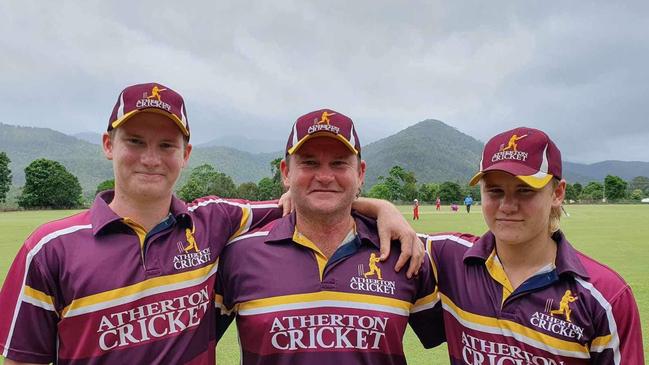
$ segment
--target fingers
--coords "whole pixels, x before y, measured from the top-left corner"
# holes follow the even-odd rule
[[[390,232],[385,229],[381,229],[380,225],[378,231],[379,235],[380,247],[380,261],[383,261],[388,258],[390,252],[391,240],[391,236]]]
[[[282,209],[282,216],[285,216],[289,214],[292,210],[292,200],[290,196],[289,192],[284,192],[286,193],[283,193],[278,202],[278,204]]]
[[[417,275],[422,265],[424,260],[425,252],[424,244],[420,241],[416,235],[415,235],[413,243],[413,251],[412,255],[410,259],[410,264],[407,273],[407,277],[410,278]]]
[[[404,237],[400,238],[401,246],[401,253],[397,261],[394,269],[398,272],[402,269],[407,262],[411,259],[412,253],[413,244],[410,238],[409,240],[407,235]]]

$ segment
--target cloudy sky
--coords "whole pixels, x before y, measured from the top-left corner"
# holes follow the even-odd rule
[[[649,1],[556,2],[538,1],[302,1],[88,1],[47,1],[11,0],[0,2],[0,123],[46,127],[68,133],[105,131],[109,115],[120,90],[128,84],[157,81],[178,91],[185,97],[194,144],[229,135],[285,140],[292,122],[301,114],[327,106],[353,117],[364,144],[382,138],[424,119],[437,119],[483,141],[499,131],[522,125],[545,129],[556,141],[566,160],[589,163],[608,159],[649,161]]]

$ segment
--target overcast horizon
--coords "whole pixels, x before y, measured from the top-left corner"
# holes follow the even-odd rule
[[[205,1],[186,3],[73,1],[51,3],[26,0],[0,3],[1,123],[50,128],[68,134],[105,131],[110,112],[120,91],[129,84],[155,81],[179,91],[185,98],[193,143],[197,145],[227,135],[243,135],[253,139],[284,140],[294,120],[301,114],[327,106],[354,118],[363,145],[384,138],[425,119],[436,119],[483,142],[496,133],[521,125],[543,129],[558,143],[565,161],[585,163],[613,160],[649,162],[649,76],[645,67],[649,62],[649,1],[569,3],[525,2],[473,2],[411,1],[407,3],[383,1],[327,2],[276,1],[272,2],[241,1],[232,3]]]

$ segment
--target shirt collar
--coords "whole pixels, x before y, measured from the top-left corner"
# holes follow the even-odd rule
[[[291,214],[277,220],[266,237],[265,242],[268,243],[275,243],[287,240],[292,240],[295,229],[296,213],[292,212]],[[364,216],[352,210],[352,216],[354,219],[356,226],[356,230],[361,242],[366,242],[375,246],[377,249],[380,248],[378,233],[375,220]]]
[[[586,270],[579,259],[577,250],[570,244],[563,233],[559,230],[552,235],[552,239],[557,243],[557,255],[555,261],[556,269],[558,275],[569,273],[577,275],[583,278],[590,278]],[[488,231],[477,241],[467,251],[464,255],[463,260],[466,264],[477,261],[483,263],[486,261],[495,249],[495,237],[492,232]]]
[[[116,222],[121,222],[123,218],[118,215],[109,207],[109,203],[114,199],[114,190],[108,190],[97,195],[90,209],[91,221],[93,229],[93,235],[96,235]],[[177,221],[186,221],[188,227],[192,227],[193,222],[191,215],[188,210],[185,202],[172,195],[170,207],[170,212]]]

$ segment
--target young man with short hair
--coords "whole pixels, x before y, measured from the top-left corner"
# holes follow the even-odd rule
[[[189,142],[190,131],[183,98],[170,88],[157,83],[131,85],[120,93],[102,140],[105,157],[114,162],[115,190],[99,194],[90,209],[70,217],[47,223],[36,229],[20,249],[5,280],[0,297],[3,313],[0,317],[0,348],[6,364],[29,363],[86,364],[181,364],[214,363],[216,312],[213,301],[217,257],[228,240],[282,215],[275,203],[256,203],[207,197],[188,204],[173,196],[173,187],[181,171],[187,164],[192,148]]]

